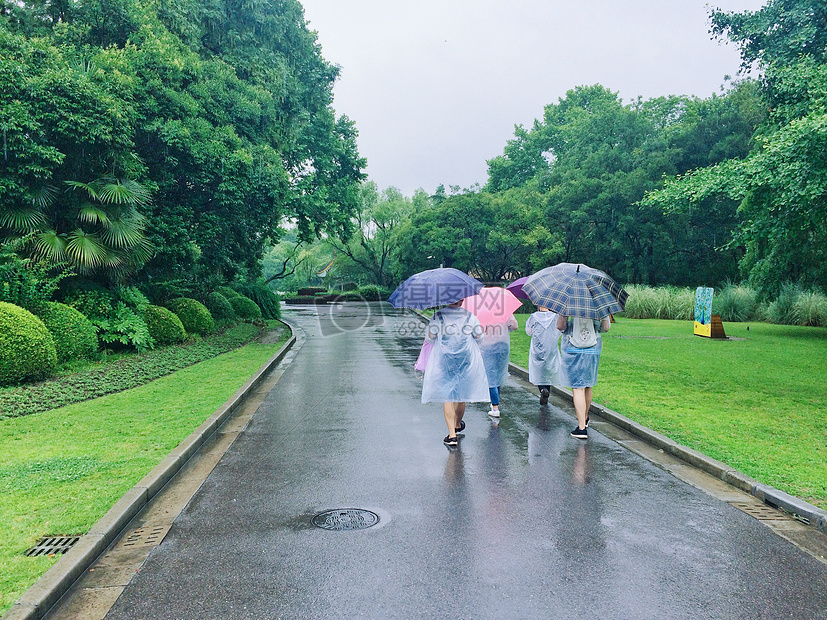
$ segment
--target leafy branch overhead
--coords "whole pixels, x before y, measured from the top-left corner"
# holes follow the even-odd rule
[[[356,129],[348,118],[334,115],[331,91],[339,69],[322,58],[315,33],[309,29],[297,0],[264,0],[260,2],[173,0],[161,3],[57,3],[23,0],[0,5],[0,202],[0,236],[14,236],[29,230],[39,233],[31,253],[54,260],[69,260],[80,271],[104,279],[186,279],[190,281],[228,280],[239,273],[256,277],[264,248],[284,233],[283,223],[291,221],[305,240],[347,229],[365,162],[356,151]]]

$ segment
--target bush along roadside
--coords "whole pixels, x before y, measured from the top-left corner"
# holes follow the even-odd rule
[[[264,332],[264,328],[250,323],[241,323],[226,330],[222,333],[204,337],[198,341],[158,349],[108,362],[98,363],[78,372],[33,384],[4,388],[0,388],[0,419],[22,416],[48,410],[135,387],[194,364],[211,358],[249,343]]]

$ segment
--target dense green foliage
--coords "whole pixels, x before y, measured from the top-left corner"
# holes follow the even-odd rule
[[[92,357],[98,348],[98,340],[95,327],[87,318],[73,307],[57,302],[47,302],[37,315],[42,321],[53,337],[56,348],[58,364],[71,360],[88,358]]]
[[[5,302],[0,302],[0,385],[7,385],[48,376],[55,370],[57,359],[55,344],[51,334],[41,320],[25,309]]]
[[[251,299],[243,295],[239,295],[229,299],[229,302],[238,318],[249,321],[253,321],[262,318],[262,312],[259,306]]]
[[[269,320],[278,319],[281,317],[280,300],[271,288],[262,281],[249,284],[241,284],[237,285],[241,295],[249,298],[254,301],[261,311],[261,318]]]
[[[737,205],[738,216],[730,247],[739,246],[745,250],[740,263],[742,271],[765,298],[779,294],[784,283],[795,282],[805,286],[827,288],[827,259],[822,249],[827,243],[827,164],[823,147],[827,139],[827,49],[825,43],[827,28],[827,10],[821,0],[770,0],[760,11],[737,13],[713,12],[713,30],[721,36],[726,35],[740,46],[744,66],[757,63],[762,72],[761,94],[770,112],[759,128],[757,144],[746,159],[728,159],[714,166],[704,167],[668,183],[664,189],[647,197],[645,204],[680,214],[713,208],[723,204]]]
[[[235,313],[227,298],[219,292],[214,291],[208,294],[204,303],[216,323],[220,324],[235,318]]]
[[[204,335],[215,331],[215,324],[209,309],[195,299],[187,298],[177,298],[172,300],[168,304],[168,308],[174,312],[178,317],[187,333],[198,334]]]
[[[143,307],[143,318],[149,333],[156,344],[161,346],[183,342],[186,337],[186,331],[182,322],[179,318],[172,310],[151,304]]]
[[[11,242],[0,242],[0,301],[13,304],[34,312],[42,308],[52,297],[63,279],[72,274],[62,265],[52,265],[43,260],[22,259],[17,253],[30,237]]]
[[[2,1],[0,5],[0,126],[3,138],[3,156],[0,160],[0,238],[35,232],[26,253],[68,263],[103,282],[129,277],[136,282],[179,280],[191,290],[210,289],[236,276],[255,278],[260,269],[258,262],[266,242],[280,238],[282,221],[291,219],[303,241],[325,233],[346,235],[365,163],[356,150],[356,130],[349,118],[336,117],[330,103],[338,69],[325,60],[297,0],[263,0],[252,4],[221,0],[207,4],[186,0],[157,3]]]
[[[48,410],[138,386],[160,377],[244,345],[260,334],[260,328],[247,323],[231,327],[219,334],[209,335],[196,342],[189,342],[175,346],[169,346],[145,353],[123,356],[112,361],[104,360],[72,373],[35,384],[0,388],[0,418],[21,416]]]

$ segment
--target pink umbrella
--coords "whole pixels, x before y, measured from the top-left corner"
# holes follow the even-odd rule
[[[522,299],[529,300],[528,295],[522,290],[522,286],[525,284],[528,279],[527,275],[526,277],[522,277],[516,280],[507,286],[506,289],[513,293],[518,299]]]
[[[491,325],[506,322],[513,312],[521,306],[522,302],[509,291],[499,287],[485,287],[480,290],[478,294],[463,299],[462,307],[476,315],[482,325]]]

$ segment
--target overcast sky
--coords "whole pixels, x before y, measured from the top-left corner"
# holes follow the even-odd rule
[[[599,83],[620,94],[624,101],[673,94],[693,95],[704,98],[719,90],[725,75],[736,76],[740,61],[735,45],[710,40],[707,0],[301,0],[310,28],[317,31],[324,58],[342,68],[334,90],[334,109],[356,121],[360,154],[368,159],[367,173],[382,189],[393,185],[409,196],[420,186],[430,193],[441,183],[465,188],[487,180],[486,160],[501,154],[517,123],[530,126],[548,103],[555,103],[575,86]],[[761,0],[718,0],[711,5],[730,11],[757,10],[765,3]]]

